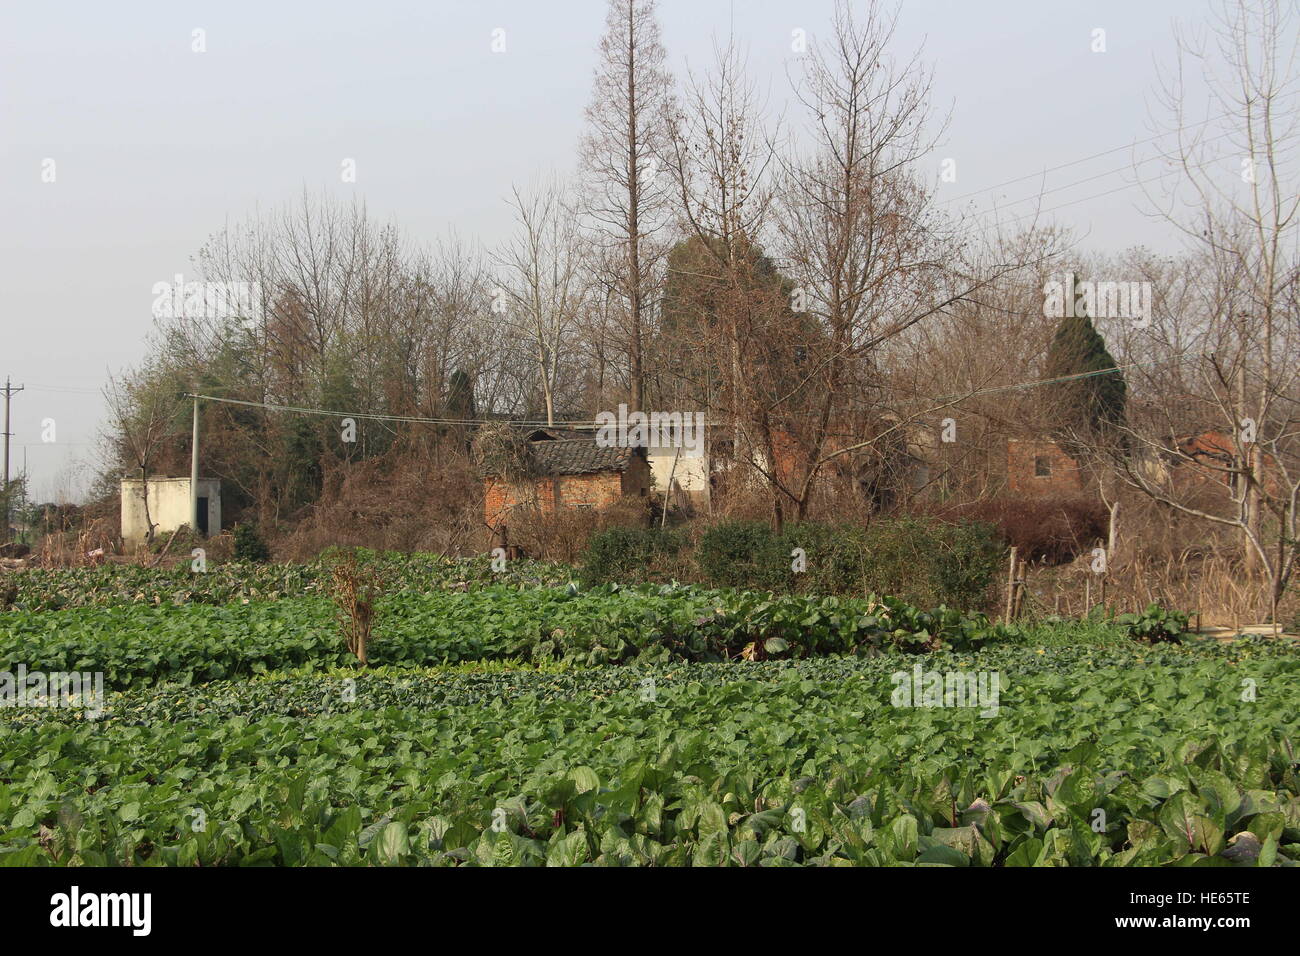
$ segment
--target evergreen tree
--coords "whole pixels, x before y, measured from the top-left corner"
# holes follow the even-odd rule
[[[473,420],[476,416],[475,404],[473,390],[473,381],[468,372],[462,369],[457,369],[449,376],[446,401],[445,405],[446,417],[457,420]]]
[[[473,379],[469,373],[463,369],[457,369],[449,375],[446,399],[444,406],[445,417],[458,421],[469,421],[477,418],[473,387]],[[469,454],[471,447],[471,425],[453,425],[444,428],[444,434],[455,435],[455,441]]]
[[[1074,456],[1080,441],[1103,439],[1125,421],[1126,385],[1121,371],[1108,371],[1118,364],[1106,348],[1105,342],[1092,323],[1081,297],[1076,303],[1073,313],[1062,318],[1048,351],[1044,372],[1048,380],[1079,376],[1044,386],[1052,418],[1052,435]]]

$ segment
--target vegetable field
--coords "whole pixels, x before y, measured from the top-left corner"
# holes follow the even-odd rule
[[[98,598],[61,610],[31,581],[17,609],[0,614],[0,670],[102,670],[108,690],[102,713],[59,707],[0,709],[0,863],[8,865],[948,865],[957,866],[1288,865],[1300,860],[1299,659],[1290,645],[1256,641],[1141,644],[1112,629],[1107,641],[1047,639],[951,611],[924,612],[891,600],[808,598],[672,587],[629,590],[467,581],[456,574],[388,594],[379,619],[370,669],[349,665],[325,597],[300,587],[279,601],[234,597],[226,603],[139,600],[107,578]],[[992,682],[997,694],[974,706],[899,690],[934,674]],[[131,586],[162,593],[161,576]]]

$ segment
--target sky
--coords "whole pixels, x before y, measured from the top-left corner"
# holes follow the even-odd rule
[[[284,3],[244,2],[24,3],[0,0],[0,376],[27,387],[12,400],[12,472],[28,467],[32,498],[79,497],[100,465],[105,382],[145,358],[155,283],[194,273],[193,260],[206,240],[224,227],[296,199],[304,190],[363,200],[374,218],[394,221],[414,242],[431,243],[453,231],[491,246],[508,237],[510,185],[574,168],[605,11],[605,0],[454,0]],[[1115,252],[1140,243],[1168,253],[1180,248],[1173,228],[1147,214],[1126,147],[1152,135],[1158,68],[1173,64],[1172,22],[1205,23],[1209,5],[1199,0],[904,0],[899,24],[899,54],[921,47],[934,72],[935,103],[952,114],[947,134],[931,158],[941,200],[1014,216],[1029,212],[1041,187],[1046,218],[1076,229],[1087,249]],[[796,29],[814,39],[830,29],[832,0],[659,0],[659,16],[673,72],[706,70],[714,43],[733,29],[773,115],[786,108]],[[953,159],[954,183],[939,179],[944,159]],[[355,163],[355,182],[343,182],[344,160]]]

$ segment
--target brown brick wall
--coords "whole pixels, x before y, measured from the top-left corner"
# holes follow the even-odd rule
[[[637,494],[648,484],[648,464],[641,460],[623,473],[613,471],[594,474],[557,476],[536,479],[531,494],[496,478],[485,478],[485,521],[496,528],[515,506],[535,504],[544,513],[554,511],[557,504],[564,508],[600,508],[614,503],[620,496]]]
[[[1077,463],[1053,441],[1031,441],[1011,440],[1007,446],[1007,469],[1009,490],[1014,494],[1029,496],[1050,495],[1076,495],[1082,492],[1082,479]],[[1050,474],[1046,475],[1037,474],[1041,465]]]

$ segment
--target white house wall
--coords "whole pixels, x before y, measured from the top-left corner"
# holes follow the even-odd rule
[[[672,476],[673,492],[674,497],[685,492],[695,504],[706,505],[709,499],[709,461],[708,456],[688,457],[684,454],[677,458],[678,448],[652,448],[647,451],[655,488],[661,494],[665,494],[669,487],[669,477]]]
[[[155,525],[155,534],[170,533],[179,527],[190,523],[190,478],[152,478],[147,481],[149,514]],[[123,540],[130,543],[141,543],[148,536],[143,489],[144,483],[139,479],[123,479],[121,483],[121,526]],[[198,486],[199,497],[207,496],[208,534],[216,533],[221,528],[220,479],[200,478]]]

